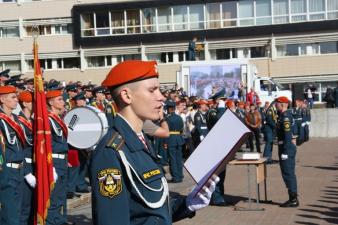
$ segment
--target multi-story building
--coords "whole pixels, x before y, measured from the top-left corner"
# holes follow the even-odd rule
[[[32,49],[33,37],[38,29],[39,54],[46,79],[55,78],[56,79],[99,83],[107,73],[110,67],[121,61],[131,59],[154,60],[159,61],[160,81],[164,83],[176,83],[176,74],[182,61],[186,61],[186,53],[189,40],[196,36],[201,47],[197,55],[198,60],[221,60],[245,58],[257,66],[259,75],[273,77],[281,83],[288,84],[300,83],[304,86],[312,82],[318,89],[317,101],[322,101],[327,87],[336,87],[338,79],[338,30],[338,0],[239,0],[235,1],[223,0],[151,0],[147,1],[137,0],[121,1],[93,0],[0,0],[0,69],[10,68],[13,73],[22,73],[28,76],[32,76]]]

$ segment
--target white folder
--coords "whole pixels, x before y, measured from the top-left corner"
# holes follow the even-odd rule
[[[226,111],[211,130],[186,161],[184,166],[198,186],[202,187],[212,175],[220,173],[228,162],[233,159],[236,152],[248,138],[251,131],[234,113],[227,109]]]

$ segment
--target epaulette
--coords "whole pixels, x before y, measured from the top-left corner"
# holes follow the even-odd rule
[[[120,151],[124,143],[124,139],[123,138],[117,131],[113,131],[112,137],[111,138],[108,142],[106,146],[107,147],[113,148],[117,151]]]

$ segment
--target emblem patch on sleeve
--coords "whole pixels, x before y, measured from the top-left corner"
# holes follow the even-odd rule
[[[289,121],[285,121],[284,124],[284,129],[286,132],[290,131],[291,127],[290,129],[290,122]]]
[[[99,186],[99,190],[102,196],[112,198],[117,195],[121,193],[122,189],[122,182],[121,171],[117,169],[113,168],[110,168],[102,170],[98,173]]]

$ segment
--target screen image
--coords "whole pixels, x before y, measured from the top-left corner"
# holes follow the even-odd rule
[[[230,96],[232,92],[235,88],[238,88],[241,81],[241,64],[235,64],[233,65],[214,65],[192,66],[190,68],[190,96],[196,96],[202,98],[207,99],[220,89],[225,88],[226,96]]]

